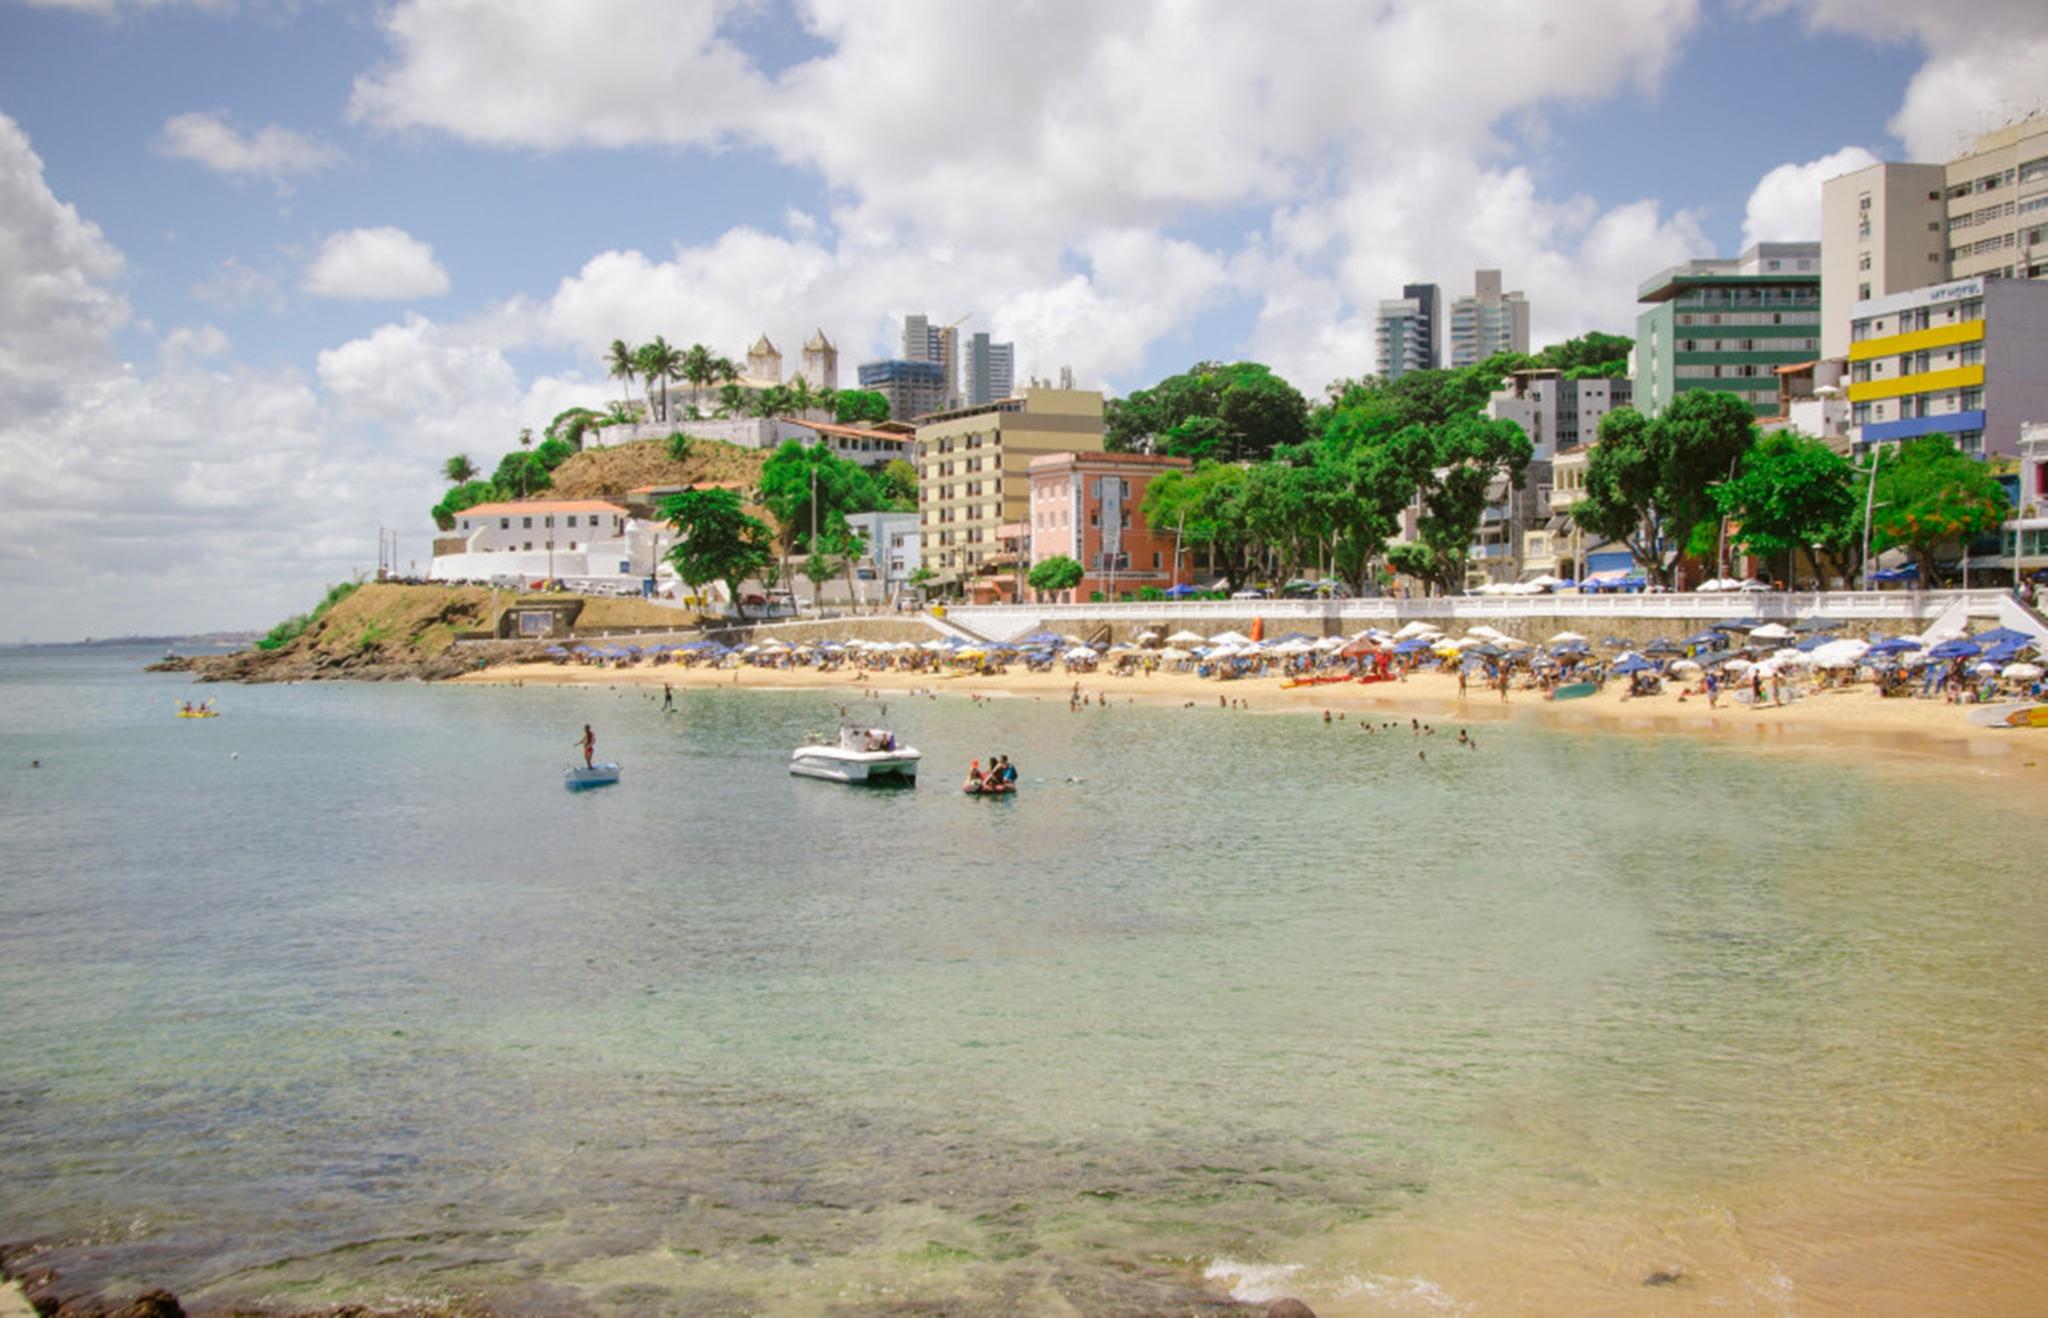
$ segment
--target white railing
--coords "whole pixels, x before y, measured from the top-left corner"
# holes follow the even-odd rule
[[[1604,618],[1694,619],[1702,622],[1749,617],[1788,622],[1817,614],[1846,621],[1917,622],[1934,618],[1958,602],[1972,615],[1994,615],[2008,595],[2000,590],[1902,591],[1699,594],[1695,593],[1508,596],[1455,596],[1394,599],[1169,601],[1079,604],[949,606],[946,618],[990,640],[1010,640],[1039,629],[1075,621],[1146,622],[1203,630],[1199,624],[1260,617],[1271,623],[1297,620],[1335,623],[1341,631],[1413,621],[1496,621],[1517,619]]]

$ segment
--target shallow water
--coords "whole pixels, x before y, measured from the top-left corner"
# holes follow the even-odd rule
[[[1289,1290],[1387,1307],[1439,1302],[1426,1288],[1383,1296],[1354,1283],[1405,1263],[1387,1244],[1430,1226],[1545,1208],[1609,1214],[1815,1176],[1853,1182],[2004,1138],[2039,1116],[2048,1002],[2039,814],[2008,802],[1696,741],[1487,725],[1479,744],[1224,711],[890,700],[888,722],[928,757],[916,791],[857,790],[786,775],[788,748],[838,717],[824,694],[691,692],[666,719],[645,691],[325,684],[206,689],[136,671],[151,655],[102,650],[0,653],[0,1237],[63,1241],[52,1260],[76,1287],[167,1285],[189,1299],[280,1304],[479,1295],[513,1307],[693,1311],[949,1304],[971,1308],[1157,1309],[1283,1279]],[[584,721],[627,770],[620,787],[570,795],[558,778]],[[999,750],[1023,766],[1017,800],[972,801],[954,786],[967,760]],[[169,717],[194,692],[220,699],[221,720]]]

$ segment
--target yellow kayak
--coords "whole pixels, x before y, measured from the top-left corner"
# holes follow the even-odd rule
[[[219,711],[207,710],[181,710],[176,712],[176,718],[212,718],[219,717]]]

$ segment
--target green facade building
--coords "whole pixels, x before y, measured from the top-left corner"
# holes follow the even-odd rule
[[[1683,391],[1702,389],[1732,392],[1751,404],[1759,417],[1776,415],[1779,405],[1778,368],[1814,360],[1818,356],[1820,329],[1820,243],[1758,243],[1733,260],[1699,259],[1661,272],[1639,286],[1638,301],[1650,305],[1637,321],[1634,391],[1635,407],[1653,416]]]

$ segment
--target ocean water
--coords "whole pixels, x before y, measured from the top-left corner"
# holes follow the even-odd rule
[[[188,1301],[274,1305],[478,1299],[509,1309],[599,1313],[1200,1308],[1246,1277],[1327,1298],[1402,1264],[1374,1253],[1382,1227],[1492,1206],[1663,1203],[1773,1178],[1870,1175],[1994,1139],[2038,1115],[2048,1006],[2041,813],[2007,795],[1696,741],[1486,724],[1473,752],[1439,736],[1217,710],[949,699],[854,703],[927,754],[916,790],[858,790],[787,776],[788,749],[838,716],[824,693],[682,692],[670,717],[643,691],[331,684],[202,688],[140,671],[148,652],[0,651],[0,1239],[47,1241],[70,1290],[168,1285]],[[559,782],[584,722],[627,771],[620,787],[572,795]],[[997,751],[1022,765],[1018,798],[977,802],[957,793],[960,769]],[[224,718],[175,720],[178,699],[214,696]]]

